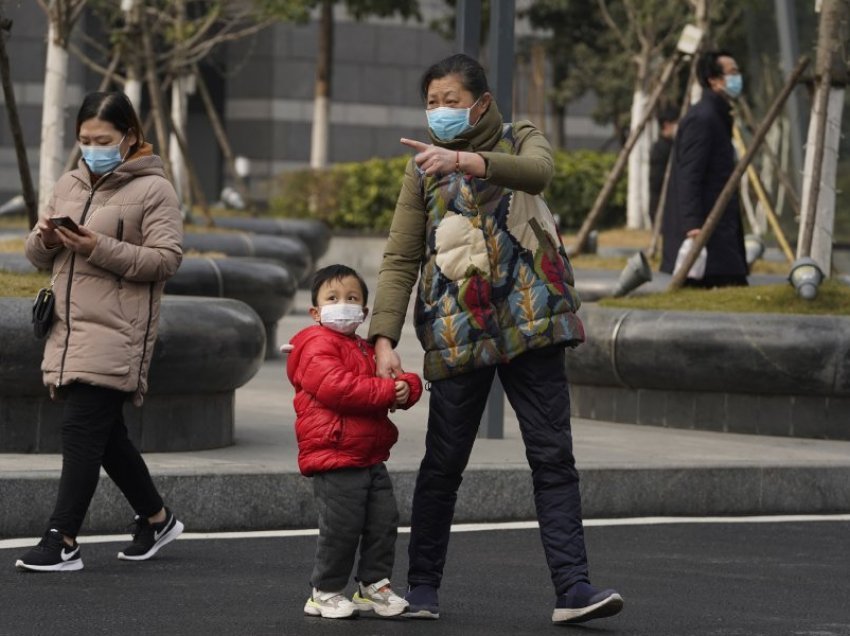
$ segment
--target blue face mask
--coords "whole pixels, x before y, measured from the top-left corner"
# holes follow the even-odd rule
[[[472,108],[477,104],[479,100],[477,100],[470,108],[460,108],[442,107],[426,110],[426,115],[429,127],[437,138],[443,141],[450,141],[460,134],[473,127],[470,121],[470,113]]]
[[[729,97],[735,99],[741,95],[743,87],[743,82],[741,74],[725,75],[725,91]]]
[[[123,159],[120,152],[120,145],[124,138],[117,145],[109,146],[80,145],[81,154],[84,160],[93,174],[102,175],[112,171],[122,163]]]

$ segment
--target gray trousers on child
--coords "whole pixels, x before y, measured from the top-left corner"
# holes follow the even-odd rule
[[[360,558],[355,579],[367,585],[392,577],[398,521],[398,512],[391,480],[384,464],[381,463],[367,468],[348,468],[319,473],[312,476],[318,515],[319,534],[311,583],[314,588],[327,592],[344,590],[348,584],[359,543]]]

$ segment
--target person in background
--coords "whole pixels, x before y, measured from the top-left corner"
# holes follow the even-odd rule
[[[148,388],[148,373],[155,343],[164,283],[181,264],[183,227],[176,193],[165,175],[162,161],[145,141],[138,116],[123,92],[99,92],[86,95],[76,118],[76,135],[82,156],[77,168],[63,175],[56,183],[49,205],[26,241],[26,255],[37,268],[52,271],[55,302],[53,322],[45,346],[42,367],[44,382],[53,398],[64,400],[62,423],[62,468],[56,504],[43,539],[16,562],[17,569],[31,571],[70,571],[83,569],[80,546],[75,542],[98,482],[101,466],[115,483],[136,512],[133,542],[118,553],[119,560],[140,561],[149,559],[181,534],[184,526],[163,503],[141,455],[129,439],[122,412],[128,399],[139,407]],[[77,227],[76,231],[50,221],[53,216],[68,216]]]
[[[671,106],[665,106],[659,110],[657,119],[659,126],[659,135],[650,150],[650,166],[649,175],[650,197],[649,216],[654,220],[657,211],[669,159],[676,131],[679,114],[677,109]]]
[[[673,274],[679,250],[685,240],[698,234],[736,165],[736,157],[732,142],[732,103],[741,93],[743,86],[742,76],[734,58],[724,50],[704,53],[698,62],[697,76],[703,88],[702,99],[690,108],[679,124],[673,150],[673,163],[662,226],[663,248],[661,271]],[[707,253],[704,274],[701,279],[687,278],[685,285],[697,287],[747,286],[748,267],[746,261],[739,197],[733,195],[706,246]]]
[[[425,379],[431,383],[425,454],[418,473],[413,500],[408,579],[409,617],[440,618],[438,591],[442,580],[457,494],[496,372],[517,415],[531,470],[540,533],[556,596],[552,620],[556,623],[580,622],[618,613],[624,600],[614,589],[598,589],[590,584],[582,521],[578,474],[573,457],[565,347],[578,345],[584,338],[572,270],[552,216],[540,196],[554,172],[551,147],[541,132],[529,122],[504,123],[479,62],[461,53],[436,63],[425,72],[420,85],[431,143],[401,139],[417,152],[407,166],[379,273],[376,301],[369,334],[374,341],[379,375],[390,378],[404,373],[394,347],[399,341],[412,288],[419,276],[414,322],[425,353]]]
[[[344,265],[333,265],[318,270],[313,278],[311,315],[316,324],[297,333],[290,342],[291,348],[287,353],[287,376],[295,388],[296,435],[299,449],[298,460],[301,473],[312,478],[318,513],[319,533],[311,582],[312,592],[303,609],[305,615],[344,619],[359,611],[383,617],[397,616],[407,609],[407,602],[393,592],[390,583],[394,562],[398,512],[391,480],[384,463],[399,434],[387,415],[388,409],[408,408],[417,402],[422,392],[421,380],[414,373],[402,374],[394,379],[376,377],[373,346],[354,333],[367,315],[368,289],[356,271]],[[344,594],[359,546],[357,589],[350,601]]]

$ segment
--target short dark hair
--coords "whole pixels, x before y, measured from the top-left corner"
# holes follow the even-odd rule
[[[144,142],[144,135],[141,123],[137,114],[130,101],[123,92],[93,92],[86,95],[78,112],[76,122],[76,136],[79,137],[81,127],[84,122],[94,118],[108,122],[125,135],[131,130],[135,133],[137,140],[135,144],[130,147],[128,154],[133,154]]]
[[[710,88],[709,81],[710,79],[722,76],[724,74],[723,69],[719,62],[719,57],[734,57],[731,53],[725,50],[717,50],[715,51],[708,51],[702,54],[699,59],[697,65],[697,77],[700,84],[703,88]]]
[[[463,87],[470,92],[476,100],[489,90],[487,79],[483,68],[477,60],[464,54],[455,54],[434,64],[426,70],[421,79],[420,90],[423,101],[427,100],[428,88],[433,80],[456,74],[460,77]]]
[[[368,288],[363,278],[353,269],[347,266],[339,264],[334,264],[322,268],[315,272],[311,286],[311,300],[314,307],[318,304],[318,294],[321,288],[327,281],[340,280],[347,277],[355,277],[358,281],[361,287],[363,296],[363,306],[367,306],[368,296]]]
[[[679,117],[679,109],[672,105],[668,104],[659,108],[657,112],[657,122],[662,126],[666,123],[674,123],[678,121]]]

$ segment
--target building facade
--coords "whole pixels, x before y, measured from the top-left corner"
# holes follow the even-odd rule
[[[452,9],[441,0],[422,0],[419,5],[423,20],[379,19],[356,21],[336,6],[333,56],[328,159],[332,163],[404,154],[407,150],[399,142],[401,136],[426,140],[425,113],[419,93],[419,79],[428,65],[455,52],[454,44],[431,28],[432,21],[450,16]],[[249,185],[253,196],[263,199],[269,181],[281,172],[309,165],[318,42],[318,19],[303,25],[280,23],[253,36],[222,46],[203,71],[235,154],[250,160]],[[7,41],[13,83],[34,183],[37,179],[47,26],[46,16],[35,2],[20,0],[6,3],[5,13],[14,23]],[[186,135],[193,164],[209,200],[216,200],[227,179],[220,150],[198,95],[190,96]],[[545,131],[553,125],[547,106],[546,70],[519,56],[515,64],[514,105],[515,119],[530,118]],[[594,124],[590,116],[594,102],[584,99],[570,106],[564,125],[567,147],[600,147],[611,139],[611,129]],[[73,125],[77,107],[86,93],[99,87],[101,77],[71,54],[67,89],[64,143],[70,156],[75,142]],[[20,192],[20,179],[5,107],[0,94],[0,204]],[[74,37],[80,42],[82,33],[97,34],[97,20],[85,12],[76,26]],[[533,35],[522,22],[517,24],[518,38]]]

